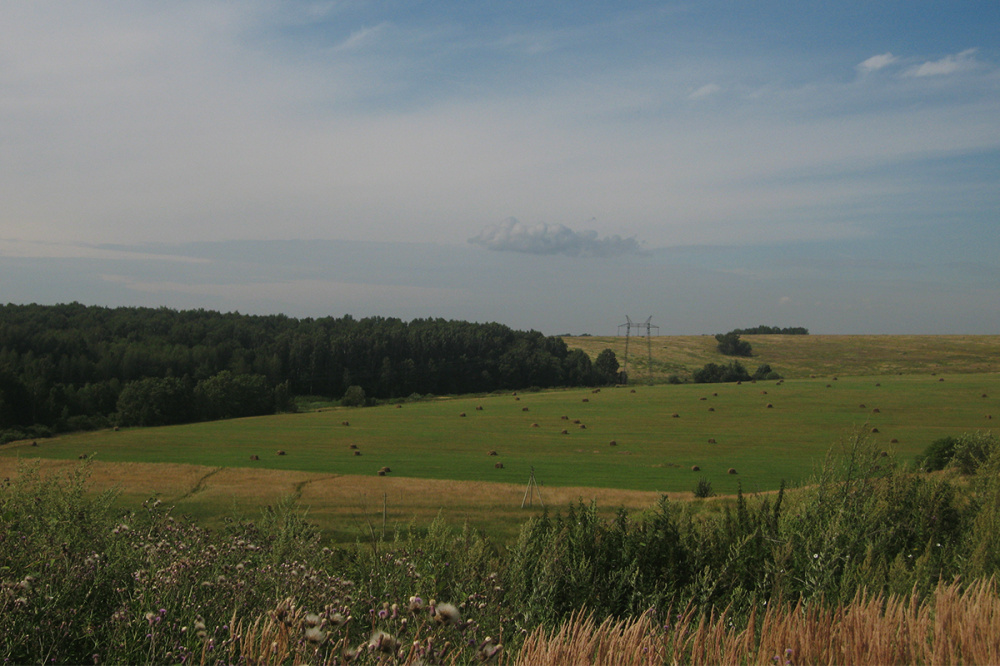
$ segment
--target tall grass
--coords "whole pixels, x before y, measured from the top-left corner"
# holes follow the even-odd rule
[[[554,629],[538,627],[528,636],[513,663],[519,666],[645,665],[660,664],[882,664],[1000,664],[1000,600],[995,577],[965,587],[957,583],[939,584],[929,597],[915,591],[903,596],[859,593],[847,604],[833,606],[800,600],[794,604],[779,602],[756,609],[745,622],[735,626],[728,612],[707,615],[695,613],[691,607],[679,615],[662,617],[651,611],[625,621],[606,620],[597,625],[592,614],[578,613]]]

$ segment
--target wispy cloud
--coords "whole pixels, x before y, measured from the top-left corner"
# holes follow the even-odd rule
[[[875,55],[858,64],[855,68],[862,73],[868,73],[882,69],[898,61],[898,58],[889,52],[883,54]]]
[[[617,235],[599,238],[596,231],[575,231],[562,224],[541,224],[531,225],[523,224],[512,217],[499,224],[492,224],[481,231],[478,236],[469,239],[470,243],[501,252],[521,252],[527,254],[560,254],[572,257],[613,257],[626,254],[639,254],[641,250],[639,243],[635,238],[623,238]]]
[[[712,83],[702,86],[687,96],[689,100],[694,100],[710,96],[721,91],[722,89],[719,85]]]
[[[978,49],[972,48],[956,54],[950,55],[935,61],[927,61],[906,71],[905,75],[911,77],[920,77],[948,75],[971,69],[977,65],[977,61],[974,56]]]

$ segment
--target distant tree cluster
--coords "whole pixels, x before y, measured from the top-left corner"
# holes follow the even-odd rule
[[[692,380],[696,383],[729,383],[742,381],[763,380],[774,380],[782,378],[779,374],[773,371],[768,363],[760,365],[754,373],[750,374],[744,366],[738,361],[733,361],[727,364],[709,363],[693,373]]]
[[[741,335],[809,335],[809,330],[803,327],[785,327],[785,328],[773,326],[758,326],[751,328],[735,329],[731,332]]]
[[[740,339],[740,334],[735,331],[723,334],[718,334],[715,336],[718,343],[717,347],[720,353],[724,355],[731,356],[748,357],[752,355],[752,349],[750,343]]]
[[[595,365],[583,350],[570,350],[562,340],[533,331],[516,331],[500,324],[424,319],[409,321],[378,317],[355,320],[352,316],[296,319],[282,315],[256,316],[200,310],[178,311],[165,308],[105,308],[75,304],[0,306],[0,439],[42,436],[52,432],[122,425],[153,425],[254,415],[291,409],[294,395],[320,395],[339,399],[356,386],[368,400],[390,399],[419,394],[460,394],[539,387],[600,385],[614,382],[618,361],[606,356]]]

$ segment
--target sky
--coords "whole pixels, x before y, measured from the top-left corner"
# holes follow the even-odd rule
[[[758,325],[799,326],[827,334],[1000,334],[1000,1],[784,2],[445,2],[136,0],[63,2],[38,0],[0,4],[0,302],[196,308],[301,317],[343,316],[432,317],[501,323],[551,334],[614,335],[627,317],[659,326],[660,334],[709,334]]]

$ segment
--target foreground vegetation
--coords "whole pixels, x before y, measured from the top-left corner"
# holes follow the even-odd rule
[[[527,520],[515,542],[498,543],[470,529],[453,528],[440,521],[352,547],[330,548],[290,501],[276,503],[255,520],[232,519],[217,530],[206,530],[174,515],[170,507],[153,499],[136,508],[121,510],[110,493],[87,493],[85,466],[63,479],[24,469],[0,487],[0,656],[13,663],[339,662],[350,654],[363,663],[443,663],[525,659],[570,632],[587,641],[585,614],[622,621],[656,644],[647,660],[715,661],[716,634],[746,664],[777,656],[793,663],[823,655],[823,634],[782,645],[794,633],[774,633],[774,622],[832,627],[866,611],[913,633],[896,637],[898,661],[935,661],[940,654],[967,664],[996,654],[996,632],[972,635],[933,610],[960,606],[996,622],[996,587],[990,581],[1000,570],[1000,446],[994,436],[978,435],[973,474],[951,469],[932,477],[902,471],[860,432],[836,455],[831,455],[812,486],[790,493],[738,498],[715,511],[695,513],[665,499],[641,513],[602,520],[591,505],[581,503]],[[577,643],[570,654],[592,653]]]

